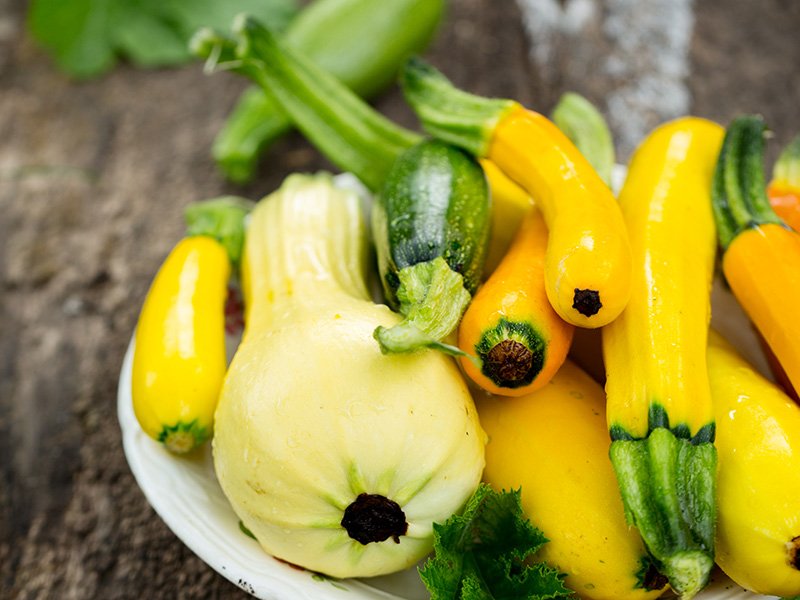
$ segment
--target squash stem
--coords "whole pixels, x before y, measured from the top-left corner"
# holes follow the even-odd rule
[[[656,428],[643,440],[617,440],[611,443],[610,457],[618,479],[628,523],[637,527],[660,572],[667,577],[672,588],[684,599],[690,598],[707,586],[714,559],[715,480],[717,457],[715,446],[709,442],[694,444],[689,440],[676,437],[668,428]]]
[[[250,86],[240,95],[239,100],[215,138],[212,147],[212,156],[220,169],[228,180],[240,185],[248,183],[254,178],[259,159],[270,145],[293,128],[291,119],[277,102],[261,88],[257,86]]]
[[[275,35],[252,18],[244,16],[233,23],[237,42],[232,48],[222,40],[215,45],[210,38],[198,38],[192,45],[193,52],[209,60],[219,53],[223,59],[216,62],[217,68],[228,69],[246,76],[260,85],[284,110],[298,128],[326,157],[343,170],[353,172],[372,192],[382,188],[387,172],[401,152],[422,140],[420,135],[397,125],[376,111],[337,79],[285,44]]]
[[[401,81],[405,97],[422,122],[424,129],[434,137],[462,148],[479,157],[483,157],[487,155],[492,136],[496,125],[508,114],[520,106],[512,100],[483,98],[458,89],[441,73],[419,57],[412,57],[407,62],[401,74]]]
[[[232,264],[238,267],[240,262],[243,248],[245,231],[245,219],[255,204],[244,198],[233,196],[225,196],[191,204],[184,210],[184,218],[187,224],[187,236],[205,235],[216,239],[226,250]]]
[[[538,331],[525,321],[510,321],[502,317],[495,326],[485,330],[475,347],[478,360],[476,364],[483,374],[499,387],[513,389],[529,385],[540,373],[546,360],[547,344]]]
[[[772,182],[796,189],[800,189],[800,133],[793,138],[793,139],[782,151],[773,169],[773,173]]]
[[[763,163],[765,141],[764,134],[766,127],[761,117],[750,115],[741,115],[733,120],[727,130],[715,171],[712,187],[712,205],[720,243],[724,250],[738,234],[747,229],[754,228],[770,223],[784,224],[772,208],[767,197]]]
[[[420,263],[401,269],[398,273],[400,284],[396,294],[400,304],[399,311],[406,318],[398,325],[392,328],[378,327],[373,334],[384,354],[412,352],[421,348],[433,348],[452,355],[467,356],[463,351],[440,342],[454,330],[470,301],[471,296],[464,286],[462,276],[452,271],[443,257],[440,256],[430,261]]]

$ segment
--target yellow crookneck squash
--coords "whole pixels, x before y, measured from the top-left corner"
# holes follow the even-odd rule
[[[543,115],[527,110],[513,100],[482,98],[457,89],[439,72],[419,58],[412,58],[406,64],[401,76],[405,96],[429,134],[492,162],[511,180],[531,196],[543,215],[549,231],[545,277],[545,286],[550,303],[562,319],[578,327],[593,328],[602,327],[617,318],[627,303],[631,292],[631,249],[620,209],[611,191],[587,159],[565,133]]]
[[[432,550],[432,522],[442,522],[463,507],[478,485],[483,467],[485,439],[469,392],[453,358],[429,351],[405,355],[383,355],[371,335],[378,324],[389,328],[402,320],[399,315],[370,300],[365,280],[367,247],[364,221],[356,194],[336,188],[327,174],[313,176],[291,175],[278,191],[259,202],[251,216],[246,236],[242,273],[246,323],[243,339],[226,376],[216,415],[216,431],[213,443],[214,465],[220,484],[236,513],[266,551],[283,560],[336,577],[374,576],[407,568]]]

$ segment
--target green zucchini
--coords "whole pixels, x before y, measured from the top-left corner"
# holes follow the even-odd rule
[[[432,40],[444,13],[445,0],[317,0],[305,8],[290,23],[282,37],[287,43],[363,98],[371,98],[388,87],[394,80],[400,67],[409,54],[422,52]],[[292,118],[270,94],[261,88],[253,87],[244,92],[214,141],[212,155],[224,174],[234,182],[245,183],[253,178],[259,158],[276,139],[292,129]]]
[[[380,276],[387,302],[407,318],[393,329],[378,328],[374,334],[384,352],[409,352],[423,345],[447,350],[436,342],[446,337],[457,325],[481,279],[491,230],[491,212],[489,188],[482,166],[471,155],[450,145],[436,141],[424,141],[401,154],[389,172],[383,192],[377,196],[372,213],[372,226]]]

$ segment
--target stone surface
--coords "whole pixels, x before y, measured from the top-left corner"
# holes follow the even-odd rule
[[[204,77],[198,64],[175,70],[142,71],[123,65],[101,80],[80,84],[68,82],[24,33],[24,1],[0,0],[0,599],[228,599],[248,597],[200,561],[168,529],[149,506],[130,473],[121,446],[115,408],[117,381],[122,358],[152,276],[183,230],[182,209],[192,201],[231,192],[256,199],[275,188],[288,172],[331,167],[296,134],[279,143],[254,183],[242,189],[223,182],[208,156],[211,140],[246,82],[225,74]],[[792,0],[767,0],[757,3],[708,1],[692,5],[694,28],[687,50],[686,87],[692,112],[724,123],[740,111],[763,113],[775,134],[769,157],[800,128],[800,41],[800,6]],[[556,57],[547,65],[531,60],[520,8],[513,0],[452,0],[448,20],[428,57],[458,85],[480,94],[511,97],[546,113],[566,88],[583,93],[606,111],[620,85],[587,67],[613,50],[616,42],[601,10],[586,25],[593,33],[576,45],[561,36]],[[378,109],[405,125],[415,126],[415,119],[395,88],[377,102]],[[634,68],[626,75],[632,82],[649,74]]]

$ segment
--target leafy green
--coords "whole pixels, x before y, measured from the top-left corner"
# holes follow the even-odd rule
[[[140,67],[174,66],[190,61],[193,57],[188,48],[188,41],[195,31],[204,26],[226,31],[236,14],[246,12],[262,20],[275,29],[282,30],[297,11],[297,0],[33,0],[29,8],[28,25],[33,37],[51,52],[57,64],[67,75],[79,79],[97,77],[109,71],[121,57]]]
[[[421,578],[434,600],[543,600],[569,597],[573,593],[563,586],[564,575],[542,563],[525,561],[549,540],[523,516],[520,501],[520,490],[497,493],[483,483],[472,497],[461,515],[454,515],[443,524],[434,524],[434,543],[435,557],[428,560],[420,570]]]

